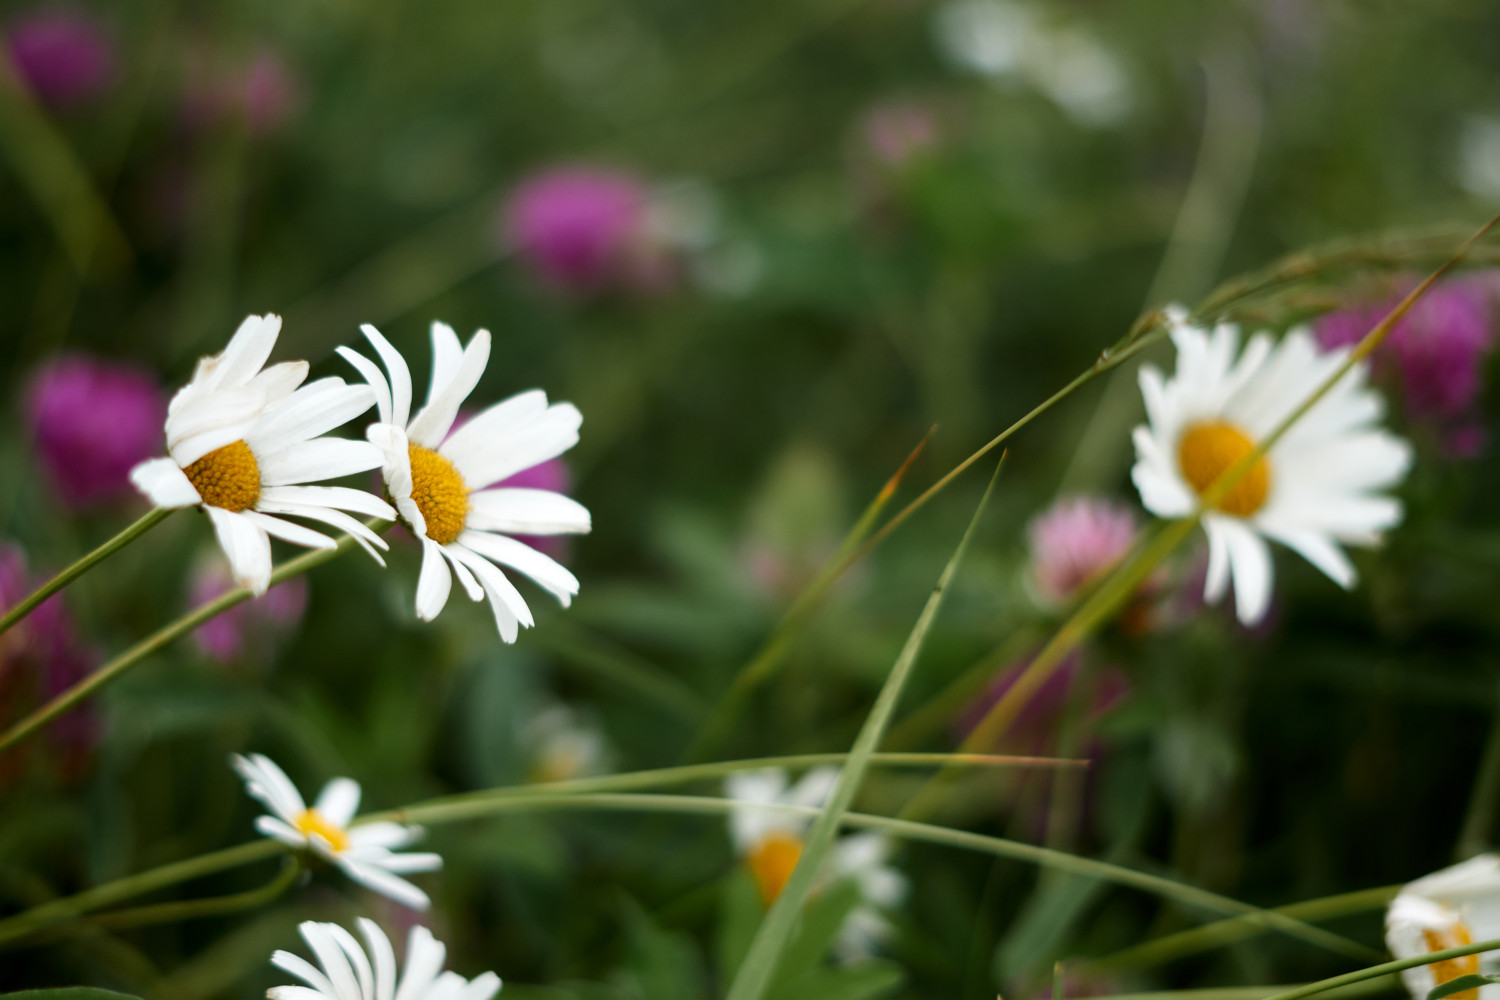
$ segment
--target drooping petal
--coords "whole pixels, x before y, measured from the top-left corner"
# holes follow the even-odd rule
[[[205,510],[213,523],[219,543],[229,563],[236,583],[258,596],[268,588],[272,565],[269,537],[264,530],[243,514],[234,513],[217,507],[205,506]]]
[[[330,537],[300,525],[274,517],[256,510],[246,510],[239,515],[253,524],[269,535],[300,546],[317,549],[332,549],[337,547],[337,543]]]
[[[525,574],[556,597],[566,608],[579,590],[579,582],[571,572],[550,557],[511,537],[480,531],[466,530],[460,536],[458,543],[487,558]]]
[[[132,484],[158,508],[175,509],[192,506],[201,503],[201,496],[174,460],[167,458],[157,458],[141,463],[131,470],[130,477]]]
[[[452,576],[439,544],[429,538],[422,537],[423,555],[416,593],[416,614],[422,621],[431,621],[440,613],[447,601],[451,590]]]

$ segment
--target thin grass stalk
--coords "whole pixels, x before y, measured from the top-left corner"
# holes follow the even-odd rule
[[[1500,220],[1499,214],[1470,236],[1448,260],[1425,278],[1353,348],[1343,363],[1254,447],[1217,477],[1199,498],[1196,510],[1189,517],[1165,524],[1141,543],[1061,628],[962,743],[961,750],[968,751],[989,744],[1003,733],[1068,653],[1072,651],[1123,603],[1152,569],[1195,528],[1204,513],[1215,507],[1291,428],[1382,343],[1389,332],[1434,283],[1465,258],[1468,253]],[[902,814],[922,817],[937,805],[953,774],[945,770],[928,782]]]
[[[107,663],[0,734],[0,752],[10,748],[162,648],[221,613],[251,597],[250,591],[242,587],[230,591],[170,623]],[[310,551],[287,562],[272,572],[269,582],[273,585],[336,558],[355,544],[352,536],[345,535],[331,548]]]
[[[1455,849],[1455,861],[1462,861],[1486,850],[1491,841],[1495,811],[1500,804],[1500,697],[1497,697],[1494,714],[1461,831]]]
[[[959,544],[951,556],[878,695],[851,749],[849,760],[840,773],[831,795],[812,825],[790,877],[761,922],[727,992],[727,1000],[758,1000],[766,994],[825,858],[861,784],[871,756],[879,745],[917,658],[986,507],[1005,463],[1003,453],[989,484]]]
[[[1264,998],[1264,1000],[1299,1000],[1303,997],[1309,996],[1425,965],[1433,964],[1500,948],[1500,939],[1492,939],[1484,941],[1428,953],[1412,958],[1388,962],[1301,986]]]
[[[847,558],[867,537],[903,480],[936,431],[936,426],[930,428],[872,500],[811,583],[798,596],[779,622],[766,642],[735,676],[726,692],[683,756],[688,762],[702,758],[721,743],[750,694],[775,674],[798,635],[831,590],[833,585],[850,565]]]
[[[1093,1000],[1264,1000],[1276,994],[1296,987],[1291,985],[1269,986],[1260,986],[1205,988],[1106,995]],[[1331,1000],[1369,996],[1393,990],[1404,990],[1398,977],[1392,975],[1349,985],[1329,992]]]
[[[62,589],[103,560],[126,546],[166,519],[173,511],[169,509],[154,508],[146,514],[116,535],[70,565],[43,584],[0,617],[0,635],[7,631],[48,598]]]

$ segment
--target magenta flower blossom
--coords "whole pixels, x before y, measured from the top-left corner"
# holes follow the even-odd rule
[[[296,112],[302,93],[301,84],[292,69],[275,49],[262,45],[249,61],[225,65],[223,60],[206,51],[192,53],[188,64],[186,90],[182,105],[182,121],[191,129],[207,128],[240,118],[251,136],[266,136],[280,129]]]
[[[157,453],[166,416],[167,400],[155,379],[142,368],[83,355],[64,355],[44,364],[32,374],[25,392],[25,413],[39,458],[61,502],[73,509],[134,495],[127,476],[132,467]]]
[[[1493,345],[1490,289],[1482,279],[1469,278],[1442,283],[1430,290],[1392,330],[1375,354],[1376,371],[1399,384],[1411,419],[1437,427],[1443,434],[1450,451],[1457,455],[1472,455],[1482,447],[1482,433],[1475,422],[1484,362]],[[1408,280],[1384,299],[1350,307],[1321,317],[1315,325],[1317,339],[1325,349],[1356,343],[1377,324],[1415,283]]]
[[[1128,508],[1110,501],[1087,497],[1070,497],[1059,501],[1033,521],[1029,529],[1031,556],[1031,576],[1039,596],[1049,604],[1064,603],[1082,586],[1113,567],[1132,545],[1138,530],[1137,518]]]
[[[649,198],[644,183],[627,173],[591,167],[575,166],[550,169],[523,180],[510,195],[504,210],[504,235],[507,245],[517,251],[541,280],[558,291],[590,294],[618,284],[628,284],[636,263],[632,259],[643,238]]]
[[[194,644],[207,656],[226,665],[241,662],[252,652],[266,652],[270,640],[295,628],[304,614],[307,601],[307,585],[304,577],[295,577],[274,585],[262,595],[236,605],[202,624],[193,633]],[[209,559],[201,562],[191,578],[189,602],[192,607],[201,607],[233,588],[236,584],[223,560]]]
[[[18,74],[38,100],[53,108],[73,107],[99,97],[107,91],[113,78],[115,58],[111,38],[96,20],[78,11],[38,10],[12,20],[5,30],[10,59]]]

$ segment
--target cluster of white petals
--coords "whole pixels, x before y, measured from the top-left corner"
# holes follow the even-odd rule
[[[486,972],[469,981],[455,972],[443,970],[447,950],[424,926],[413,927],[408,935],[404,970],[398,978],[395,953],[389,938],[373,921],[361,917],[358,924],[365,946],[339,924],[308,921],[299,924],[299,931],[318,961],[318,967],[289,951],[276,951],[271,964],[302,980],[307,986],[280,986],[268,990],[269,1000],[490,1000],[501,990],[502,982],[494,972]]]

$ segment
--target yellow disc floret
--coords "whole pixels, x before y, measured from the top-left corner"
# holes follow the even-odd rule
[[[756,882],[763,903],[768,906],[778,898],[795,868],[803,849],[802,841],[790,833],[775,831],[764,836],[752,847],[747,856],[747,864]]]
[[[316,834],[326,840],[334,852],[340,853],[348,849],[350,842],[347,832],[327,819],[315,809],[306,809],[295,818],[294,825],[297,830],[310,838]]]
[[[448,544],[456,540],[464,528],[469,510],[468,487],[452,462],[435,451],[415,444],[410,444],[408,449],[412,475],[412,498],[426,521],[426,536],[441,544]]]
[[[1227,470],[1255,448],[1255,443],[1242,429],[1232,423],[1221,421],[1209,421],[1189,426],[1178,443],[1178,461],[1183,476],[1200,496]],[[1268,461],[1263,455],[1218,502],[1217,508],[1236,517],[1250,517],[1265,504],[1270,488],[1270,469]]]
[[[1435,986],[1440,986],[1466,975],[1474,975],[1480,973],[1478,954],[1435,962],[1430,964]],[[1465,924],[1459,923],[1451,928],[1437,931],[1424,929],[1423,936],[1429,953],[1472,944],[1471,936]],[[1454,1000],[1477,1000],[1478,990],[1473,989],[1451,994]]]
[[[242,439],[219,448],[198,459],[182,470],[197,490],[204,504],[234,512],[241,512],[252,507],[260,497],[261,485],[258,463],[250,447]]]

